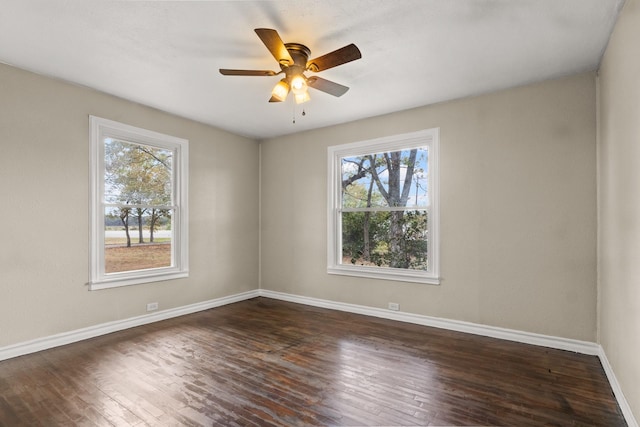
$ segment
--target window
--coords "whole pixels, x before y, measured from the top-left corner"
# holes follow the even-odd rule
[[[90,289],[94,290],[188,276],[188,230],[187,201],[188,179],[188,141],[170,136],[96,117],[90,116],[91,168],[91,196],[90,219],[91,226],[90,265]]]
[[[417,132],[338,146],[329,147],[328,220],[328,273],[435,284],[439,284],[438,252],[439,248],[438,239],[438,163],[439,129],[430,129]]]

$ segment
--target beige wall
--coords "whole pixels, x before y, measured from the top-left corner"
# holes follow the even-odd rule
[[[595,75],[589,73],[480,96],[416,109],[332,127],[263,141],[261,145],[262,159],[262,285],[265,289],[386,309],[389,301],[398,302],[403,311],[595,342],[596,336],[596,124]],[[328,275],[326,271],[327,146],[418,130],[433,127],[441,127],[441,267],[443,280],[440,286]]]
[[[0,64],[0,201],[2,205],[0,242],[0,347],[36,338],[144,314],[147,303],[157,301],[162,310],[256,289],[258,285],[258,177],[259,148],[256,142],[91,90],[36,75]],[[88,118],[90,114],[189,139],[190,158],[190,278],[97,291],[88,291],[88,202],[89,163]]]
[[[98,324],[145,314],[145,304],[156,301],[165,310],[258,288],[258,207],[262,210],[261,282],[264,289],[382,308],[390,301],[399,302],[403,311],[601,343],[636,417],[640,414],[640,262],[640,79],[640,57],[634,53],[640,36],[640,1],[627,0],[600,69],[600,102],[596,103],[594,75],[590,73],[263,141],[259,160],[258,144],[253,141],[121,99],[0,64],[0,199],[3,205],[0,253],[0,347]],[[328,275],[326,271],[326,147],[433,127],[441,127],[442,284],[437,286]],[[90,114],[188,139],[190,143],[190,277],[186,279],[88,292],[88,118]],[[599,203],[596,210],[596,104],[600,109],[598,137]],[[598,313],[596,320],[596,212],[599,216]],[[258,203],[258,181],[262,181],[261,207]]]
[[[637,51],[640,38],[640,2],[636,0],[627,0],[618,20],[601,65],[599,81],[600,101],[598,162],[599,175],[599,339],[636,419],[640,420],[640,82],[640,56]]]
[[[0,346],[144,314],[146,302],[159,301],[161,310],[255,289],[258,285],[258,180],[262,179],[262,285],[265,289],[383,308],[390,301],[399,302],[403,311],[591,341],[596,339],[595,230],[595,85],[591,73],[269,140],[262,143],[262,177],[257,176],[258,150],[256,142],[117,98],[6,66],[0,66],[0,145],[0,196],[9,208],[3,210],[4,244],[0,246],[2,273],[0,277]],[[326,146],[423,129],[432,127],[441,128],[442,285],[437,286],[326,275]],[[189,279],[90,292],[85,287],[88,277],[88,118],[91,114],[190,139],[190,233],[191,275]]]

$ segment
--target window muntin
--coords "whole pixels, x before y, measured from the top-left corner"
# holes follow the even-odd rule
[[[339,146],[329,147],[330,184],[329,190],[328,273],[341,274],[399,280],[438,283],[438,173],[438,129],[424,131]]]
[[[91,229],[91,290],[188,276],[187,185],[188,146],[186,140],[90,116],[91,132],[92,184]]]

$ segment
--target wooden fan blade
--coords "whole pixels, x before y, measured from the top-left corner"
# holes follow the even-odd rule
[[[337,97],[341,96],[349,90],[349,87],[344,86],[339,84],[316,76],[312,76],[307,79],[308,86],[313,88],[327,93]]]
[[[277,74],[276,72],[268,70],[247,70],[225,69],[219,69],[220,73],[224,75],[247,76],[273,76]]]
[[[361,53],[355,44],[351,44],[339,49],[317,58],[307,61],[306,68],[311,71],[318,72],[362,58]]]
[[[272,102],[281,102],[283,101],[279,99],[274,96],[272,96],[269,100],[270,104]]]
[[[293,65],[294,61],[285,46],[277,31],[272,29],[258,28],[255,32],[278,62],[280,64],[289,65]]]

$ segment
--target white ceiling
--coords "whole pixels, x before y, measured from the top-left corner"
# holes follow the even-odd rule
[[[0,62],[96,89],[256,139],[272,137],[539,81],[597,68],[624,0],[303,0],[274,1],[178,1],[0,0]],[[313,58],[354,42],[362,52],[362,59],[317,74],[352,88],[340,99],[311,89],[312,100],[305,105],[306,115],[302,118],[298,107],[296,124],[292,124],[294,102],[268,104],[271,89],[281,77],[244,77],[219,75],[218,68],[265,69],[280,71],[275,60],[253,31],[257,27],[277,29],[284,41],[303,43],[311,49]]]

